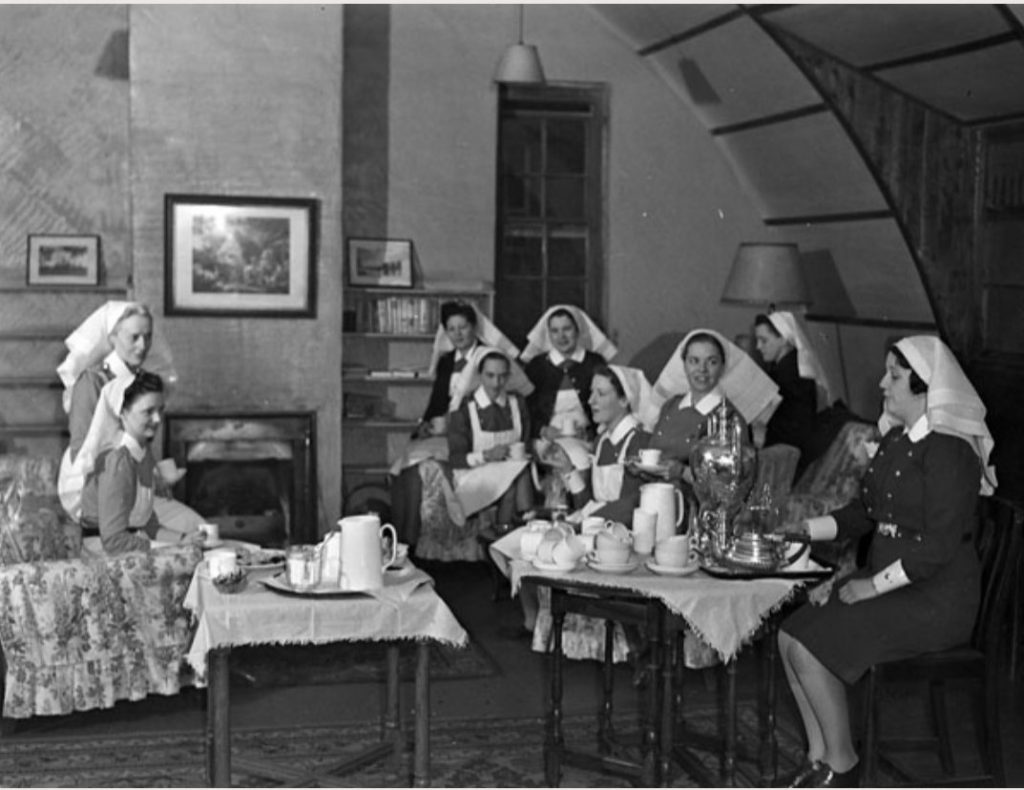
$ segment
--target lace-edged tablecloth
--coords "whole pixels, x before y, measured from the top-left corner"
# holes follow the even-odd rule
[[[411,565],[411,573],[385,573],[385,586],[379,591],[327,597],[300,596],[273,591],[259,581],[278,572],[273,570],[251,572],[246,586],[241,592],[225,594],[216,589],[205,572],[205,563],[200,563],[185,598],[185,606],[195,614],[198,622],[186,659],[196,673],[198,685],[205,685],[207,653],[216,648],[263,644],[320,644],[344,641],[379,641],[427,639],[458,646],[468,645],[468,635],[445,603],[436,593],[429,575]]]
[[[628,574],[607,574],[585,568],[567,573],[545,572],[546,577],[604,587],[622,589],[660,599],[670,611],[682,617],[690,628],[725,661],[731,660],[756,633],[766,618],[789,600],[807,581],[796,579],[764,578],[739,580],[715,578],[701,571],[682,577],[660,576],[651,572],[642,565]],[[522,559],[519,548],[523,527],[510,533],[491,545],[492,556],[500,569],[509,577],[514,595],[518,592],[524,576],[541,574],[530,562]]]

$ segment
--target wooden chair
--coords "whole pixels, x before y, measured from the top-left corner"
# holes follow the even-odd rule
[[[993,786],[1006,786],[999,723],[999,675],[1007,612],[1019,560],[1024,529],[1024,508],[994,497],[981,500],[975,540],[982,563],[982,598],[971,643],[961,646],[908,659],[877,664],[866,675],[861,786],[877,786],[876,768],[882,763],[903,781],[920,787],[922,779],[911,777],[887,756],[892,752],[925,749],[934,754],[937,748],[944,779],[939,781],[928,777],[924,783],[931,786],[989,783]],[[924,681],[928,684],[934,735],[914,738],[881,738],[878,731],[879,715],[878,694],[880,685],[890,681]],[[945,701],[945,683],[954,680],[971,680],[980,693],[976,707],[976,735],[983,771],[981,775],[963,776],[956,774]]]

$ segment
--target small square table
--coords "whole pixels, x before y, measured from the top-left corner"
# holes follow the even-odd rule
[[[365,753],[323,770],[328,782],[333,776],[402,749],[398,665],[400,641],[416,641],[414,756],[414,786],[429,786],[429,642],[436,641],[458,646],[468,645],[468,635],[433,588],[431,577],[408,563],[401,573],[385,573],[385,587],[371,593],[339,593],[331,595],[291,595],[271,590],[260,582],[280,570],[251,571],[246,588],[234,594],[222,594],[210,581],[205,561],[198,566],[185,599],[185,606],[194,612],[198,626],[186,659],[196,673],[197,685],[209,684],[207,714],[208,775],[211,786],[231,786],[229,660],[231,647],[260,644],[322,644],[351,641],[386,641],[387,681],[384,739]],[[286,767],[264,765],[262,761],[244,758],[246,768],[265,770],[268,775],[294,784],[318,780]]]

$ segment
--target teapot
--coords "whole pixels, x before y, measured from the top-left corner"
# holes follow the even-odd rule
[[[331,540],[323,554],[329,555],[330,547],[336,543],[340,550],[340,574],[339,585],[342,590],[357,591],[380,589],[383,585],[383,571],[396,561],[398,541],[394,527],[389,524],[381,525],[379,516],[372,513],[345,517],[338,521],[340,531],[329,536]],[[382,548],[382,538],[389,533],[391,539],[387,558]]]

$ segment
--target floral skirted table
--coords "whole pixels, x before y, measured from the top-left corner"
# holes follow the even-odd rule
[[[385,587],[375,592],[311,596],[289,595],[269,589],[260,581],[280,571],[251,571],[246,588],[234,594],[223,594],[210,582],[204,562],[198,568],[184,602],[198,620],[195,636],[186,658],[196,672],[198,684],[210,684],[207,714],[207,743],[209,780],[212,786],[231,786],[231,769],[229,699],[229,660],[231,647],[264,644],[322,644],[353,641],[377,641],[386,643],[387,684],[384,739],[370,751],[324,770],[329,779],[360,763],[402,751],[398,685],[399,646],[402,641],[415,641],[417,648],[415,688],[414,785],[429,786],[429,642],[435,641],[457,646],[468,645],[468,635],[433,588],[431,577],[408,563],[401,573],[385,573]],[[236,761],[250,770],[260,770],[260,762],[248,757]],[[280,779],[288,770],[276,765],[267,773]],[[317,779],[295,773],[287,779],[299,782]]]

